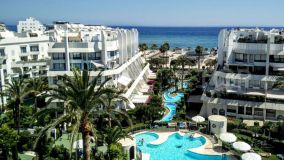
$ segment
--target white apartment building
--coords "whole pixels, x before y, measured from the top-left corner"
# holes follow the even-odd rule
[[[232,30],[223,30],[219,33],[218,42],[218,66],[201,98],[204,104],[200,112],[201,115],[206,116],[217,114],[246,119],[277,120],[284,118],[284,91],[273,87],[274,82],[276,81],[279,73],[284,70],[284,31],[273,29],[269,31],[266,31],[258,29],[234,29]]]
[[[27,18],[25,21],[19,21],[17,27],[17,31],[18,33],[27,32],[44,32],[46,29],[46,27],[37,20],[32,17]]]
[[[45,35],[39,33],[27,32],[20,33],[14,32],[7,30],[4,24],[0,24],[0,77],[1,81],[0,85],[2,90],[5,90],[5,85],[11,78],[20,76],[25,78],[29,78],[42,76],[46,76],[47,72],[49,69],[47,65],[48,55],[48,49],[49,37]],[[2,104],[2,100],[0,103]]]
[[[58,82],[58,75],[62,75],[66,74],[72,76],[72,68],[86,69],[91,70],[91,76],[97,76],[100,71],[103,70],[102,76],[103,74],[102,81],[106,77],[110,77],[113,79],[109,84],[125,89],[125,97],[131,99],[131,96],[136,93],[137,90],[141,84],[148,77],[146,77],[149,72],[149,65],[144,66],[141,55],[138,50],[138,31],[135,29],[127,30],[129,29],[111,28],[103,26],[86,26],[82,24],[73,24],[65,22],[55,22],[53,30],[48,31],[48,33],[51,37],[51,41],[49,45],[48,54],[51,59],[50,64],[50,69],[47,74],[50,86]],[[135,107],[132,103],[128,107],[133,108]]]

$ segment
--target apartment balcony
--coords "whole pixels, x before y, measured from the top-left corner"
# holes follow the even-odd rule
[[[118,50],[118,41],[117,40],[114,40],[110,41],[106,41],[105,44],[106,42],[105,46],[107,51],[113,51]]]
[[[280,54],[278,53],[283,52],[284,48],[284,44],[270,44],[270,55]]]
[[[267,44],[259,43],[244,43],[234,42],[233,51],[239,53],[256,54],[265,54],[267,51]]]

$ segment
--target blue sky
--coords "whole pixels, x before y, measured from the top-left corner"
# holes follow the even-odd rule
[[[0,5],[0,20],[8,24],[16,24],[16,22],[30,16],[34,17],[45,23],[51,23],[55,20],[62,20],[92,24],[115,25],[153,26],[284,26],[284,13],[283,8],[284,4],[284,0],[1,0]]]

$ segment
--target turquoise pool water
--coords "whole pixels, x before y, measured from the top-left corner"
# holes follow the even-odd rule
[[[169,89],[163,93],[163,99],[164,97],[163,102],[164,100],[165,104],[164,106],[168,108],[169,112],[168,114],[163,117],[161,121],[164,122],[168,122],[173,119],[174,116],[176,112],[176,105],[175,103],[181,100],[182,97],[184,97],[184,93],[180,92],[176,93],[176,95],[175,96],[171,96],[171,92],[172,94],[175,90],[175,87]],[[188,88],[188,83],[184,82],[183,84],[183,88]],[[178,83],[179,88],[181,88],[181,83]]]
[[[203,137],[192,138],[175,133],[169,136],[167,141],[159,145],[154,145],[149,143],[151,142],[157,139],[158,139],[158,135],[154,133],[148,132],[145,133],[139,134],[135,136],[135,138],[138,150],[144,153],[150,154],[150,160],[227,160],[227,158],[223,156],[219,156],[203,155],[195,153],[188,151],[188,149],[196,148],[201,146],[205,144],[207,140]],[[144,139],[143,146],[141,143],[141,139]]]
[[[163,117],[161,121],[166,122],[170,121],[170,119],[171,121],[176,112],[176,104],[174,103],[165,103],[167,104],[163,105],[169,109],[169,113],[165,116]]]

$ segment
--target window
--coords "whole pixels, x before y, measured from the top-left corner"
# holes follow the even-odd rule
[[[256,80],[254,80],[254,87],[260,87],[260,81]]]
[[[5,50],[4,49],[0,49],[0,56],[5,56]]]
[[[257,56],[256,54],[254,58],[255,62],[266,62],[266,55],[262,54],[258,54]]]
[[[238,106],[238,114],[244,114],[244,106]]]
[[[33,46],[30,46],[30,51],[33,52],[38,52],[39,50],[39,46],[37,45]]]
[[[34,60],[38,60],[38,55],[33,55],[32,58]]]
[[[239,53],[236,53],[235,56],[235,61],[238,62],[243,62],[243,57],[244,59],[243,54]]]
[[[268,109],[266,109],[266,117],[271,118],[275,118],[276,116],[276,110]]]
[[[28,61],[28,60],[27,56],[23,56],[25,57],[21,57],[21,61]]]
[[[224,109],[220,109],[219,111],[219,115],[225,115],[225,110]]]
[[[254,108],[254,115],[257,116],[263,116],[263,109],[261,108]]]
[[[53,66],[53,70],[58,71],[64,71],[65,69],[65,63],[54,63]]]
[[[96,52],[88,54],[88,59],[91,60],[100,60],[101,58],[101,52]]]
[[[25,46],[21,47],[20,46],[21,53],[26,53],[27,51]]]
[[[263,89],[264,89],[265,85],[265,81],[261,81],[260,84],[260,88]]]
[[[55,60],[64,60],[65,58],[65,54],[63,53],[53,53],[52,55],[52,59]]]
[[[72,53],[72,59],[82,59],[81,54],[82,53]]]
[[[116,52],[114,51],[110,51],[110,56],[112,57],[116,55]]]
[[[253,80],[250,80],[249,83],[249,88],[253,88]]]
[[[241,87],[244,88],[245,88],[245,80],[241,80]]]
[[[236,113],[236,106],[229,106],[228,104],[227,109],[227,113]]]
[[[250,107],[246,107],[246,115],[252,115],[252,108]]]
[[[81,63],[71,63],[71,68],[76,68],[81,69]]]
[[[252,63],[253,63],[253,55],[251,55],[253,54],[249,55],[249,62]]]
[[[214,114],[214,115],[218,114],[218,110],[215,108],[212,109],[212,114]]]

